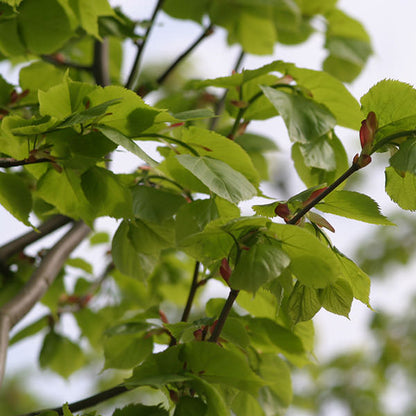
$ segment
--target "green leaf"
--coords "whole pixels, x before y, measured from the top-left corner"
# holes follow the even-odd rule
[[[134,154],[153,168],[157,168],[158,162],[153,159],[146,153],[131,139],[127,137],[119,131],[113,128],[106,125],[98,125],[97,128],[100,131],[110,140],[119,145],[123,147],[130,152]]]
[[[264,283],[277,277],[281,274],[282,270],[289,266],[290,260],[285,252],[277,246],[264,244],[256,244],[247,251],[243,249],[239,260],[230,278],[229,284],[233,289],[244,290],[255,293]]]
[[[300,152],[302,153],[304,163],[307,167],[321,169],[325,171],[335,171],[337,167],[336,164],[335,152],[333,148],[330,143],[330,139],[325,135],[320,137],[313,139],[304,144],[299,145]]]
[[[5,106],[10,103],[11,95],[11,94],[14,89],[13,85],[9,84],[0,74],[0,105],[1,107]]]
[[[33,117],[28,119],[18,116],[8,116],[3,120],[2,127],[4,131],[13,135],[18,136],[34,135],[41,134],[46,132],[53,127],[56,123],[56,119],[52,118],[48,115],[43,117]]]
[[[353,299],[353,291],[350,284],[345,279],[339,279],[324,288],[320,294],[322,305],[325,309],[333,313],[344,316],[348,318],[352,303]]]
[[[0,51],[4,56],[8,57],[12,57],[22,55],[26,53],[26,49],[24,44],[21,38],[17,20],[15,17],[10,19],[5,19],[0,22]]]
[[[162,352],[150,355],[146,359],[141,365],[134,368],[132,376],[126,380],[124,384],[129,388],[147,385],[159,388],[170,383],[181,382],[189,380],[193,377],[184,371],[183,361],[178,357],[182,350],[182,345],[171,347]]]
[[[89,242],[91,246],[107,243],[110,241],[109,234],[106,232],[97,232],[90,237]]]
[[[71,341],[67,338],[60,335],[53,331],[51,331],[45,336],[39,357],[39,361],[41,368],[48,368],[65,378],[67,378],[73,373],[82,367],[85,362],[85,358],[79,346]]]
[[[264,347],[265,352],[270,351],[270,345],[273,347],[271,351],[275,352],[277,350],[281,352],[293,354],[301,354],[305,351],[302,343],[298,336],[286,328],[276,323],[274,320],[266,318],[248,318],[248,322],[252,344]]]
[[[291,378],[289,365],[278,356],[274,354],[266,354],[268,353],[260,355],[259,373],[262,379],[266,381],[268,387],[278,398],[282,406],[287,407],[292,403],[293,396]]]
[[[132,191],[133,201],[133,211],[135,216],[144,220],[157,223],[162,222],[172,217],[182,205],[186,204],[185,198],[181,195],[174,193],[151,187],[143,186],[135,186]]]
[[[321,104],[300,95],[291,94],[265,86],[262,89],[265,95],[275,107],[283,119],[286,125],[290,139],[295,142],[306,143],[311,140],[315,139],[329,132],[336,124],[336,120],[327,108]]]
[[[29,215],[32,209],[32,196],[25,182],[17,175],[0,172],[0,202],[6,210],[8,210],[14,217],[28,226],[31,226],[29,219]]]
[[[199,398],[186,396],[182,396],[179,400],[176,405],[175,410],[172,416],[179,416],[200,415],[206,415],[207,409],[207,405]]]
[[[118,228],[113,238],[112,245],[112,254],[114,263],[119,271],[125,274],[142,280],[148,276],[154,268],[156,261],[153,255],[148,255],[138,252],[130,237],[130,232],[131,226],[128,222],[123,221]]]
[[[176,215],[175,227],[176,241],[180,244],[182,240],[191,235],[196,234],[202,231],[208,223],[219,217],[218,209],[214,199],[209,199],[192,201],[191,203],[183,205],[178,211]]]
[[[250,152],[256,152],[263,153],[271,151],[277,151],[278,147],[275,142],[271,139],[267,137],[261,135],[249,133],[244,133],[236,138],[234,142],[238,144],[245,150],[250,154]]]
[[[74,16],[71,9],[63,1],[51,0],[25,0],[19,9],[18,20],[21,35],[28,49],[35,54],[51,54],[61,48],[74,34]]]
[[[390,164],[399,174],[403,175],[403,173],[407,172],[413,175],[416,174],[416,138],[408,138],[407,140],[400,144],[399,150],[390,158]]]
[[[247,393],[240,391],[235,397],[232,402],[231,407],[234,416],[264,416],[265,414],[262,409],[258,401],[251,395]]]
[[[28,325],[12,336],[9,342],[9,346],[11,346],[16,343],[26,338],[36,334],[48,326],[49,322],[49,320],[47,316],[43,316],[34,322]]]
[[[98,167],[93,167],[86,171],[81,177],[81,183],[82,189],[94,212],[94,217],[104,216],[108,216],[116,218],[132,218],[132,199],[130,191],[125,187],[121,183],[116,175],[110,171],[106,169]]]
[[[105,360],[104,369],[110,368],[129,369],[139,364],[148,356],[152,353],[153,345],[152,337],[143,337],[143,335],[128,334],[112,335],[105,338],[103,343]]]
[[[93,209],[85,196],[81,186],[81,178],[73,170],[65,169],[61,174],[53,169],[50,169],[39,179],[36,193],[40,198],[53,205],[63,214],[71,217],[77,219],[81,217],[87,222],[91,222],[93,217]]]
[[[85,110],[85,106],[87,102],[87,95],[98,87],[85,83],[73,81],[66,76],[65,75],[64,81],[59,84],[53,86],[46,91],[38,90],[39,110],[40,114],[46,116],[50,116],[62,121],[71,116],[72,113]]]
[[[250,158],[243,148],[233,141],[217,133],[200,128],[195,127],[191,127],[182,131],[182,140],[196,149],[200,156],[205,156],[225,162],[231,167],[246,177],[254,186],[258,186],[259,182],[259,178]]]
[[[76,268],[80,269],[90,274],[94,273],[93,272],[93,268],[91,264],[85,260],[79,257],[75,258],[70,258],[65,261],[66,265]]]
[[[341,190],[342,191],[334,191],[324,198],[324,201],[317,204],[316,207],[320,210],[324,212],[342,216],[353,219],[374,224],[387,225],[395,225],[379,212],[380,210],[376,202],[368,196],[357,192]]]
[[[180,19],[186,19],[193,20],[199,23],[202,23],[202,18],[207,8],[208,0],[202,0],[197,3],[192,1],[191,3],[187,0],[171,0],[163,4],[163,9],[166,13],[175,18]]]
[[[375,85],[361,98],[362,112],[365,116],[371,111],[375,112],[378,122],[380,128],[390,123],[416,114],[416,91],[411,85],[395,80],[383,80]]]
[[[112,416],[169,416],[169,412],[160,405],[156,406],[148,406],[135,403],[137,404],[130,404],[122,408],[117,408],[114,412]]]
[[[275,233],[275,238],[281,241],[283,250],[289,255],[291,263],[289,267],[293,274],[304,284],[313,288],[322,288],[335,281],[338,274],[338,262],[331,250],[312,234],[305,230],[299,227],[291,225],[283,225],[274,223],[270,226],[270,230]]]
[[[225,340],[234,344],[241,348],[247,348],[250,342],[244,323],[238,318],[228,317],[221,333],[221,338],[225,339]]]
[[[289,297],[288,302],[287,309],[288,307],[288,313],[294,324],[312,319],[319,310],[321,309],[322,303],[319,297],[316,289],[309,287],[297,282],[294,288]]]
[[[340,267],[339,269],[342,273],[343,277],[350,285],[352,289],[353,296],[367,306],[371,308],[369,301],[370,289],[370,279],[368,275],[361,269],[351,260],[340,252],[334,247],[334,251],[340,263]]]
[[[275,295],[268,290],[263,288],[260,288],[255,295],[248,294],[247,292],[241,292],[236,300],[239,305],[252,315],[256,317],[263,317],[270,318],[274,319],[277,315],[280,302],[280,299],[278,300]]]
[[[98,87],[88,95],[91,107],[116,99],[121,101],[117,104],[112,106],[111,112],[102,119],[101,123],[118,131],[124,135],[130,137],[135,137],[153,125],[156,116],[161,113],[161,110],[149,106],[133,91],[124,88],[120,86],[107,86],[106,88]]]
[[[187,362],[187,369],[195,374],[200,374],[201,378],[210,383],[216,383],[234,387],[255,394],[264,383],[250,368],[244,355],[235,351],[226,350],[214,343],[208,342],[191,342],[183,345],[180,357],[182,361]]]
[[[386,181],[385,188],[386,192],[394,202],[396,202],[402,209],[409,210],[416,210],[416,176],[406,171],[403,176],[397,173],[397,171],[392,167],[387,167],[385,171]]]
[[[214,193],[227,200],[236,204],[240,201],[249,199],[256,195],[256,190],[252,184],[241,174],[222,161],[203,156],[204,157],[197,157],[183,154],[177,156],[178,162],[192,173]]]
[[[201,109],[197,109],[185,111],[178,113],[173,114],[173,117],[179,120],[187,121],[194,120],[206,119],[209,118],[216,117],[216,115],[211,109],[207,108],[203,108]]]
[[[333,157],[333,163],[335,163],[335,169],[332,171],[328,171],[314,167],[307,166],[304,155],[304,151],[301,151],[302,144],[296,142],[292,147],[292,157],[297,173],[306,186],[311,187],[326,183],[331,183],[347,170],[349,166],[349,163],[345,149],[340,140],[332,133],[330,139],[326,142],[332,147]],[[325,162],[327,162],[328,158],[325,158]],[[342,183],[340,187],[344,186]]]

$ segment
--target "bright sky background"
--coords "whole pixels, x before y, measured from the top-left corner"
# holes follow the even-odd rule
[[[340,8],[363,22],[369,33],[373,43],[374,54],[362,75],[349,88],[356,98],[366,93],[370,87],[380,80],[387,78],[397,79],[414,85],[416,81],[416,33],[414,27],[414,18],[416,14],[416,3],[408,0],[397,0],[393,2],[384,0],[339,0]],[[365,344],[365,324],[372,313],[355,301],[350,320],[324,312],[318,313],[317,330],[320,338],[317,347],[317,354],[319,358],[351,346]],[[160,14],[144,55],[144,62],[173,58],[190,44],[202,31],[196,23],[176,21]],[[228,75],[239,52],[238,47],[228,48],[225,43],[225,32],[219,28],[194,54],[191,62],[197,77],[212,77]],[[322,47],[324,40],[320,34],[315,34],[307,44],[300,47],[288,47],[276,46],[274,57],[249,57],[244,63],[244,68],[256,68],[275,59],[281,59],[293,62],[300,66],[318,69],[325,55]],[[393,310],[416,291],[416,283],[410,273],[400,272],[389,283],[373,285],[371,299],[375,308],[385,306]],[[85,383],[80,375],[71,376],[69,383],[56,376],[48,374],[39,378],[36,390],[56,403],[76,400],[89,394],[84,389]],[[337,221],[329,216],[337,231],[333,239],[340,250],[350,254],[357,235],[368,232],[374,228],[354,221],[343,220]],[[25,365],[35,366],[40,341],[35,344],[22,342],[10,350],[7,373]],[[385,213],[389,212],[393,206],[384,192],[384,176],[376,166],[370,166],[365,174],[371,179],[371,186],[366,188],[366,192],[380,203]],[[124,11],[134,19],[150,17],[156,0],[113,0],[111,4],[121,4]],[[283,150],[288,147],[288,139],[280,121],[274,120],[253,124],[257,131],[276,139]],[[1,244],[27,229],[0,207]],[[358,133],[343,129],[338,132],[347,148],[350,158],[358,151]],[[119,166],[136,166],[136,160],[123,158]],[[134,49],[130,48],[131,53],[126,60],[128,69],[133,58]],[[0,70],[6,79],[13,79],[12,73]],[[293,180],[298,192],[304,188],[299,181]],[[106,228],[112,223],[99,221]],[[92,253],[99,260],[99,253]],[[45,394],[44,385],[49,389]]]

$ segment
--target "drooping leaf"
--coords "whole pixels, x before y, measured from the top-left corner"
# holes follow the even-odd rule
[[[29,221],[29,214],[32,209],[32,195],[24,181],[19,176],[12,174],[0,172],[0,202],[3,206],[6,209],[16,218],[27,226],[31,225]]]
[[[329,213],[374,224],[387,225],[394,225],[387,218],[380,213],[380,210],[376,202],[368,196],[357,192],[341,190],[342,191],[334,191],[324,198],[324,201],[317,204],[316,207],[323,212]]]
[[[40,350],[39,361],[41,368],[48,368],[65,378],[68,378],[73,373],[79,369],[84,365],[85,358],[79,346],[71,341],[67,338],[60,335],[53,331],[50,331],[44,339],[41,351]]]
[[[249,292],[255,292],[266,282],[279,276],[282,271],[289,265],[290,260],[285,252],[277,246],[264,244],[256,244],[247,251],[243,250],[236,266],[231,276],[229,283],[233,289],[245,290]]]
[[[352,303],[353,299],[353,291],[349,282],[343,279],[339,279],[332,283],[322,290],[320,297],[322,302],[322,306],[329,311],[336,314],[344,316],[348,318]]]
[[[307,143],[298,145],[301,153],[302,153],[304,163],[307,167],[312,168],[320,169],[326,171],[335,171],[337,167],[336,164],[335,152],[333,148],[330,143],[330,141],[325,135],[309,141]]]
[[[281,241],[283,250],[289,255],[291,261],[289,268],[297,278],[304,284],[313,288],[322,288],[335,281],[338,273],[338,263],[334,255],[329,248],[309,232],[296,226],[277,224],[273,223],[270,228],[275,234],[275,238]]]
[[[142,280],[148,276],[154,268],[156,261],[153,255],[147,255],[141,252],[138,252],[129,235],[130,231],[130,225],[126,222],[122,222],[118,228],[113,238],[112,245],[112,254],[114,262],[118,270],[125,274]]]
[[[243,200],[249,199],[257,193],[254,187],[243,175],[232,168],[224,162],[204,156],[200,157],[183,154],[177,156],[179,163],[187,169],[206,185],[212,192],[229,201],[235,204]]]
[[[317,290],[313,288],[304,285],[300,283],[296,283],[294,288],[290,295],[287,306],[289,315],[295,324],[299,322],[307,321],[313,318],[314,315],[321,309],[322,303],[319,298]]]
[[[402,209],[409,210],[416,210],[416,176],[406,171],[403,176],[397,173],[397,171],[392,167],[387,167],[385,171],[386,181],[385,188],[386,192],[394,202],[396,202]]]
[[[311,140],[315,139],[329,132],[336,125],[336,120],[329,110],[324,106],[300,95],[291,94],[265,86],[262,89],[266,97],[270,100],[284,120],[291,140],[295,142],[306,143]]]

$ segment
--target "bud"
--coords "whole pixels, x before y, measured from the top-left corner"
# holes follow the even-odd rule
[[[285,203],[278,203],[274,211],[276,215],[286,220],[287,219],[288,219],[291,214],[287,204]]]
[[[229,279],[232,273],[232,271],[229,264],[227,259],[225,258],[221,259],[220,274],[224,280],[228,283],[229,281]]]
[[[364,154],[369,154],[371,149],[378,126],[377,118],[374,112],[369,112],[366,119],[362,121],[360,131],[360,140],[362,149]]]
[[[323,188],[318,189],[312,192],[310,196],[303,202],[303,206],[305,206],[307,205],[321,194],[327,189],[327,187],[323,187]]]

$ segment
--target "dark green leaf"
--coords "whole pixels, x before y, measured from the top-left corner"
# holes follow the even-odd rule
[[[120,409],[121,408],[117,408],[114,412],[112,416],[169,416],[169,412],[160,405],[156,406],[148,406],[140,404],[130,404]]]
[[[353,291],[350,284],[345,279],[339,279],[324,288],[320,295],[323,307],[327,310],[333,313],[344,316],[348,318],[352,303],[353,299]]]
[[[304,285],[300,283],[296,283],[295,287],[290,295],[287,306],[289,315],[295,324],[299,322],[307,321],[313,318],[314,315],[321,309],[322,303],[319,298],[317,290]]]
[[[201,399],[194,397],[184,396],[181,397],[176,405],[175,410],[173,416],[179,416],[200,415],[206,415],[207,410],[207,406]]]
[[[291,94],[265,86],[262,89],[265,95],[272,103],[282,117],[288,130],[289,137],[295,142],[306,143],[311,140],[315,139],[329,132],[336,124],[336,120],[329,110],[321,104],[300,95]]]
[[[286,253],[280,248],[274,245],[260,244],[256,244],[247,251],[243,250],[236,266],[232,274],[229,282],[231,287],[235,289],[244,290],[254,293],[266,282],[279,276],[282,271],[289,265],[290,260]]]

